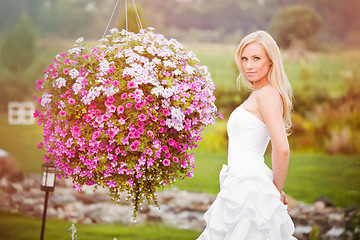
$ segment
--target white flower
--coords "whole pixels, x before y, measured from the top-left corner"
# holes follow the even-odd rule
[[[116,28],[112,28],[111,30],[110,28],[110,33],[112,34],[116,33],[119,33],[119,30]]]
[[[60,88],[66,85],[66,80],[63,78],[61,77],[55,80],[56,84],[57,87]]]
[[[63,109],[65,106],[65,104],[63,100],[60,100],[59,103],[58,109],[59,107],[59,109]]]
[[[99,65],[100,65],[100,73],[103,75],[105,75],[108,71],[110,68],[110,63],[105,59],[101,61]]]
[[[41,105],[44,107],[50,103],[51,101],[52,94],[50,94],[46,92],[45,92],[42,97],[41,100]]]
[[[144,47],[142,46],[136,46],[135,45],[134,50],[140,53],[143,53],[144,49]]]
[[[153,88],[151,92],[151,93],[157,95],[155,96],[159,96],[164,90],[164,87],[160,86]]]
[[[178,69],[174,70],[172,73],[175,75],[180,75],[183,73]]]
[[[186,73],[191,74],[193,74],[195,70],[195,68],[189,65],[186,65],[185,68]]]
[[[76,43],[80,43],[84,41],[84,39],[85,38],[81,37],[77,39],[76,42]]]
[[[177,65],[173,62],[168,60],[164,60],[166,61],[163,61],[164,66],[166,67],[175,68],[176,66]]]
[[[72,54],[76,53],[74,54],[79,54],[81,50],[81,48],[77,47],[75,47],[73,48],[69,50],[68,49],[68,53]]]
[[[74,83],[72,87],[73,90],[75,94],[79,93],[81,91],[82,87],[80,83]]]
[[[79,71],[77,69],[74,69],[70,70],[69,74],[71,77],[73,79],[79,76]]]

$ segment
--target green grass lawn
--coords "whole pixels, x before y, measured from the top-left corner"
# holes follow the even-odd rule
[[[199,236],[199,232],[191,230],[177,229],[155,224],[142,226],[107,225],[97,225],[93,224],[89,225],[82,225],[76,225],[77,231],[76,236],[81,240],[112,240],[116,238],[120,240],[192,240]],[[33,240],[40,238],[41,226],[41,219],[22,215],[9,213],[10,212],[0,211],[0,239],[5,240],[16,240],[20,239]],[[59,240],[71,240],[71,232],[69,229],[73,223],[52,219],[47,219],[46,224],[44,239]]]

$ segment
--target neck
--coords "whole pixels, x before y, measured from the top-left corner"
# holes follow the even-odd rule
[[[258,90],[265,86],[269,84],[269,83],[265,77],[264,79],[263,79],[259,81],[253,82],[253,88],[254,92],[256,90]]]

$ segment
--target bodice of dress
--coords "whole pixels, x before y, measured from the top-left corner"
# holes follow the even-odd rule
[[[260,159],[263,163],[263,156],[265,152],[270,139],[269,133],[266,124],[259,119],[254,115],[240,106],[239,106],[231,114],[227,124],[227,130],[229,142],[228,143],[228,162],[229,166],[239,165],[243,165],[244,163],[248,163],[248,161],[258,161],[255,159]],[[254,158],[248,158],[256,156]]]

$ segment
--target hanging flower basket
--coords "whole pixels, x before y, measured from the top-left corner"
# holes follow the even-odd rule
[[[84,45],[82,38],[78,39],[72,49],[56,56],[52,63],[44,73],[44,79],[37,80],[37,101],[39,105],[34,115],[38,120],[38,124],[44,127],[44,142],[38,146],[46,151],[44,159],[55,163],[59,178],[72,178],[76,190],[81,191],[83,185],[108,187],[113,200],[119,200],[120,192],[126,192],[128,200],[133,203],[135,216],[141,202],[145,201],[150,205],[152,201],[157,205],[156,192],[158,188],[174,182],[178,178],[193,177],[194,157],[190,152],[201,138],[200,134],[204,127],[215,122],[217,116],[213,93],[214,85],[207,68],[201,65],[193,53],[185,51],[182,45],[174,39],[167,40],[163,35],[155,34],[151,28],[141,31],[137,34],[123,30],[112,29],[111,34],[99,40],[99,44],[95,46]]]

